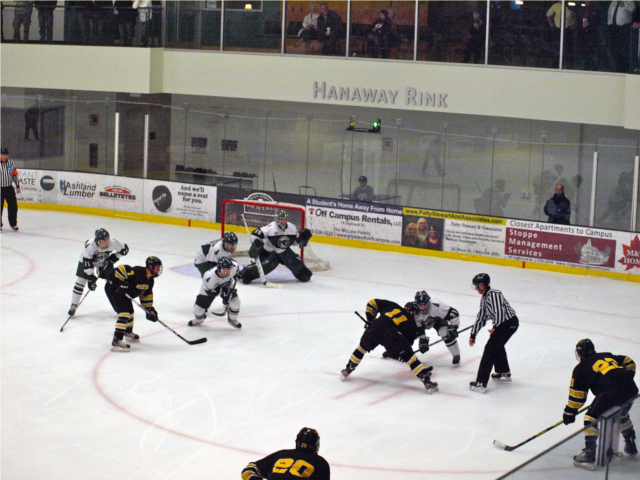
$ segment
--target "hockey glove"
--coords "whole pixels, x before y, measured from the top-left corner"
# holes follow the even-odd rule
[[[566,406],[563,415],[563,422],[566,426],[567,425],[574,423],[576,419],[576,409]]]
[[[158,320],[158,316],[157,312],[154,307],[147,307],[146,309],[145,307],[146,315],[146,319],[150,321],[155,322]]]
[[[236,297],[237,297],[237,290],[234,288],[226,288],[222,290],[221,294],[222,302],[223,300],[223,305],[228,305],[230,300],[231,300]]]
[[[254,259],[257,258],[264,244],[263,240],[257,239],[252,243],[252,244],[249,251],[249,256]]]
[[[307,246],[309,240],[312,236],[312,234],[309,229],[303,228],[299,233],[297,240],[298,245],[303,248]]]
[[[89,290],[94,291],[96,290],[97,286],[97,277],[93,276],[88,279],[88,285]]]
[[[424,354],[424,353],[428,352],[429,348],[429,337],[424,336],[419,338],[419,349],[420,353]]]
[[[118,253],[122,256],[126,256],[129,252],[129,248],[127,244],[125,244],[123,248]]]

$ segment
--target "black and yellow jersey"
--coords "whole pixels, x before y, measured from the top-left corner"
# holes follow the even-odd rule
[[[635,374],[636,364],[631,358],[623,355],[614,355],[608,352],[593,353],[585,358],[574,368],[571,381],[569,394],[568,407],[577,411],[585,403],[589,390],[596,396],[604,392],[611,391],[626,390],[629,383],[634,384],[633,378]]]
[[[146,308],[153,306],[153,295],[154,277],[147,278],[147,269],[143,266],[137,266],[133,267],[120,264],[114,271],[108,281],[106,288],[109,288],[121,295],[127,295],[132,298],[140,297],[142,307]]]
[[[325,459],[312,451],[299,449],[292,449],[288,450],[281,450],[270,455],[256,462],[249,463],[243,470],[241,476],[242,480],[296,480],[300,478],[308,478],[311,480],[330,480],[330,469],[329,465]]]
[[[390,322],[411,343],[417,338],[418,334],[417,326],[413,316],[402,307],[396,303],[388,300],[378,299],[373,299],[368,302],[366,309],[366,316],[368,321],[371,322],[378,316],[378,318]]]

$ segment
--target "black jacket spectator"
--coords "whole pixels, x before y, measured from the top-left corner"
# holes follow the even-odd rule
[[[550,223],[570,225],[570,220],[571,208],[569,199],[564,194],[564,187],[561,185],[556,185],[556,192],[553,197],[548,200],[544,208],[545,215],[548,215],[548,222]]]
[[[321,15],[318,17],[317,24],[318,38],[322,44],[322,53],[325,55],[330,55],[335,53],[335,44],[342,36],[343,24],[340,15],[336,12],[328,10],[325,3],[320,6]]]

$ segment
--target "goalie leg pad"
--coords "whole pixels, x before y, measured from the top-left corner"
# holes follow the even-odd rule
[[[276,269],[280,262],[279,255],[275,252],[270,252],[263,251],[260,257],[261,262],[265,276],[269,273]]]
[[[259,273],[258,268],[255,264],[251,264],[245,268],[240,272],[240,278],[243,284],[248,284],[259,277]]]
[[[306,266],[299,256],[289,249],[279,255],[279,259],[293,274],[298,280],[302,282],[306,282],[310,280],[312,273]]]

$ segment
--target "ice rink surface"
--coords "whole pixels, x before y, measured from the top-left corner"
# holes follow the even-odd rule
[[[216,231],[109,218],[21,209],[19,234],[5,229],[1,237],[2,478],[6,480],[77,479],[238,479],[244,466],[274,451],[292,447],[300,427],[315,427],[321,434],[321,453],[331,465],[333,479],[494,479],[578,429],[581,423],[560,427],[511,453],[492,447],[494,438],[513,446],[563,418],[577,340],[591,337],[597,350],[625,354],[640,362],[640,285],[596,277],[576,276],[432,258],[314,244],[315,253],[332,264],[330,271],[316,273],[308,284],[300,284],[287,272],[274,271],[275,279],[284,283],[283,290],[268,289],[259,284],[239,285],[242,331],[235,330],[219,317],[209,316],[201,327],[187,327],[201,282],[190,265],[198,246],[220,236]],[[473,274],[489,272],[494,288],[501,289],[520,318],[520,328],[507,346],[514,382],[509,385],[490,384],[486,395],[469,392],[489,330],[483,329],[474,348],[468,346],[468,331],[460,335],[462,365],[452,369],[450,353],[441,342],[420,358],[434,369],[433,377],[441,391],[430,396],[404,363],[381,359],[381,347],[368,355],[348,380],[342,383],[338,376],[359,341],[364,326],[353,311],[363,312],[369,298],[383,298],[405,304],[420,288],[460,310],[462,328],[472,324],[481,298],[470,286]],[[122,263],[141,266],[148,255],[157,255],[164,262],[164,274],[156,280],[154,295],[159,317],[188,339],[209,337],[206,344],[189,346],[159,324],[148,322],[138,312],[134,330],[143,337],[127,354],[109,351],[116,317],[104,293],[104,280],[86,299],[61,333],[70,303],[77,262],[85,241],[101,226],[132,249]],[[574,469],[568,457],[566,469]]]

